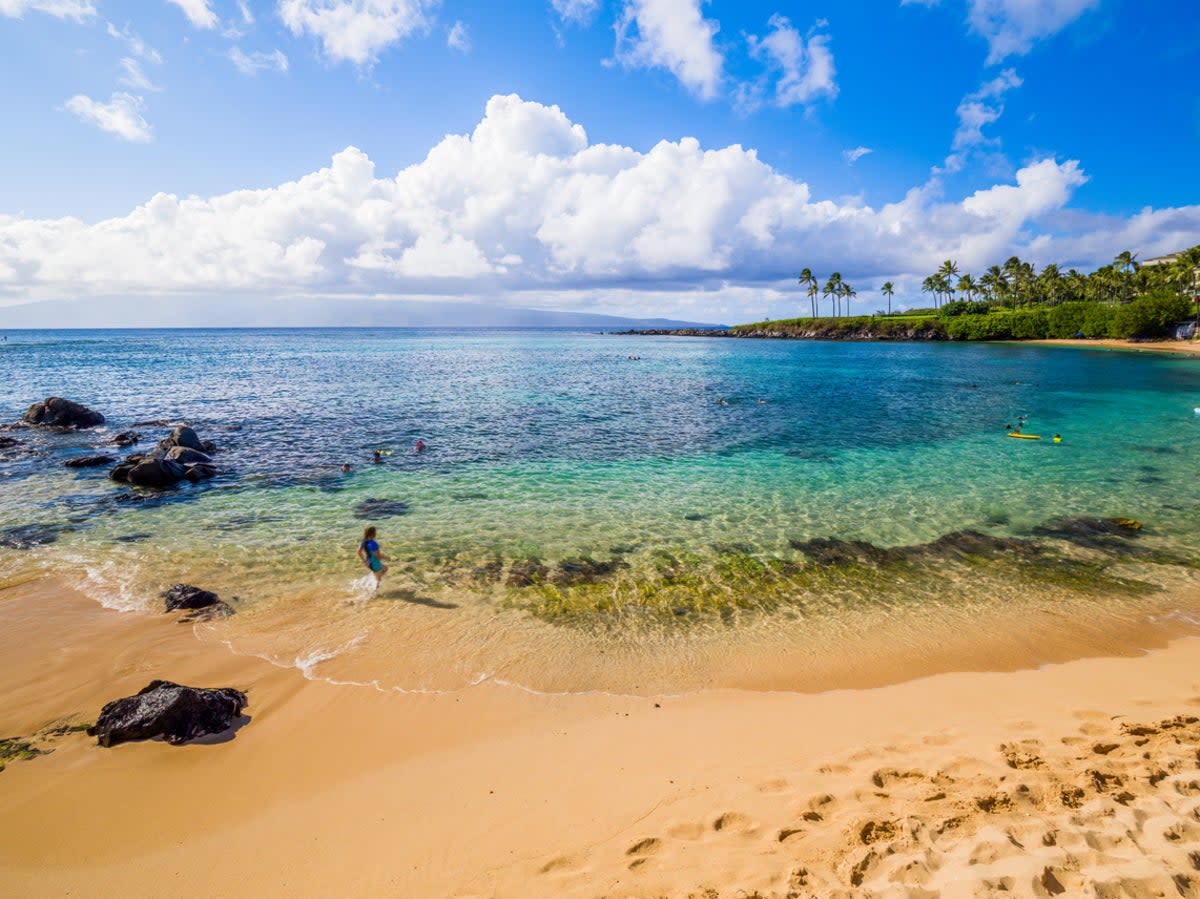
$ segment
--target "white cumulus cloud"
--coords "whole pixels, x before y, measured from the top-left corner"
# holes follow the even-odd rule
[[[361,66],[375,61],[381,51],[414,33],[426,31],[430,24],[428,9],[435,0],[280,0],[277,11],[285,25],[297,36],[308,34],[320,40],[325,55],[333,61],[349,61]]]
[[[178,7],[185,15],[194,27],[204,29],[214,28],[218,20],[210,5],[209,0],[166,0],[170,3]]]
[[[629,68],[662,68],[670,72],[691,92],[704,99],[716,97],[722,81],[724,60],[714,44],[714,37],[719,29],[717,22],[703,18],[699,0],[628,0],[617,26],[616,59]]]
[[[288,61],[286,55],[277,49],[269,53],[265,52],[254,52],[247,54],[235,45],[228,51],[227,56],[234,64],[236,68],[244,74],[252,76],[262,71],[271,70],[282,73],[288,71]]]
[[[465,25],[460,21],[456,21],[450,30],[447,37],[447,46],[465,53],[469,52],[471,48],[471,42]]]
[[[155,49],[146,45],[144,41],[126,25],[123,29],[119,30],[110,22],[106,22],[106,29],[109,36],[126,44],[133,55],[149,62],[156,64],[162,64],[162,57]]]
[[[122,74],[118,79],[119,83],[137,90],[156,91],[162,90],[158,86],[154,85],[145,74],[137,60],[130,57],[123,57],[120,62]]]
[[[773,97],[773,104],[784,108],[799,104],[807,104],[822,96],[831,99],[837,95],[836,72],[828,35],[815,33],[806,38],[792,26],[788,18],[775,13],[769,20],[770,31],[762,38],[752,35],[748,36],[751,55],[765,62],[770,70],[777,74]]]
[[[152,129],[141,114],[143,106],[142,98],[123,92],[113,93],[109,104],[102,103],[84,95],[72,96],[64,107],[82,121],[132,142],[146,142],[152,139]]]
[[[581,25],[589,24],[600,7],[600,0],[551,0],[551,5],[565,23]]]
[[[917,279],[950,257],[974,272],[1012,255],[1079,266],[1104,261],[1126,247],[1150,256],[1200,242],[1200,206],[1145,211],[1133,220],[1092,216],[1069,207],[1073,193],[1086,179],[1079,162],[1039,158],[1017,171],[1014,180],[981,188],[958,200],[945,198],[936,179],[882,205],[813,197],[808,184],[778,172],[741,145],[705,149],[696,139],[663,140],[647,151],[589,142],[586,132],[559,109],[512,96],[493,96],[474,131],[442,138],[422,160],[392,175],[380,174],[364,151],[351,147],[336,154],[328,166],[287,184],[202,198],[158,194],[125,215],[88,224],[75,218],[35,219],[0,215],[0,299],[117,293],[158,295],[220,291],[268,295],[438,296],[623,311],[687,312],[690,318],[737,319],[728,303],[759,310],[767,292],[791,285],[797,264],[828,273],[838,269],[856,286],[876,277]]]
[[[87,0],[0,0],[0,15],[12,18],[20,18],[26,11],[38,11],[62,19],[70,18],[80,22],[96,14],[95,7]]]
[[[996,63],[1011,55],[1020,55],[1028,52],[1036,41],[1056,34],[1088,11],[1098,6],[1100,0],[969,0],[968,23],[971,29],[985,38],[989,44],[988,64]]]

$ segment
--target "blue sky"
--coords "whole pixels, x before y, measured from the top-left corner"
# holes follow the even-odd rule
[[[831,3],[552,0],[504,5],[408,0],[0,0],[0,71],[5,139],[0,145],[0,304],[69,297],[245,295],[250,302],[298,296],[440,298],[629,314],[731,320],[795,310],[794,273],[807,264],[823,276],[837,268],[859,290],[858,311],[878,307],[877,284],[895,279],[899,296],[919,303],[919,279],[946,256],[975,271],[1012,255],[1092,269],[1125,248],[1148,256],[1200,242],[1200,6],[1183,0],[926,0]]]

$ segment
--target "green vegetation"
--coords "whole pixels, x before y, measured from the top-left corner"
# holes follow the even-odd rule
[[[922,282],[922,291],[932,297],[933,307],[894,314],[890,310],[895,287],[890,280],[878,288],[888,302],[888,311],[869,316],[842,316],[842,304],[857,293],[836,271],[820,289],[818,279],[808,267],[798,276],[810,302],[810,317],[736,325],[732,331],[768,330],[808,337],[915,338],[965,340],[1055,339],[1072,338],[1149,338],[1165,336],[1173,326],[1197,314],[1191,298],[1200,294],[1200,245],[1178,254],[1172,261],[1142,266],[1132,252],[1123,251],[1112,263],[1086,275],[1070,268],[1065,274],[1053,263],[1040,270],[1014,256],[1001,265],[994,265],[977,278],[948,259]],[[832,317],[818,317],[818,292],[831,302]]]

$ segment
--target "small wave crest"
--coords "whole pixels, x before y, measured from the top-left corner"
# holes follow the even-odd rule
[[[122,612],[145,611],[149,609],[152,599],[137,589],[135,585],[135,572],[126,564],[114,561],[85,563],[80,566],[83,576],[78,586],[81,591],[107,608]]]

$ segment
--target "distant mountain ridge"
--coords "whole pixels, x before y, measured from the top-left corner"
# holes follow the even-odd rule
[[[524,327],[655,328],[722,327],[711,324],[661,318],[634,318],[603,314],[482,305],[477,303],[386,300],[334,300],[322,299],[266,300],[235,297],[204,298],[184,297],[167,299],[115,298],[41,301],[0,308],[0,328],[166,328],[189,327]]]

